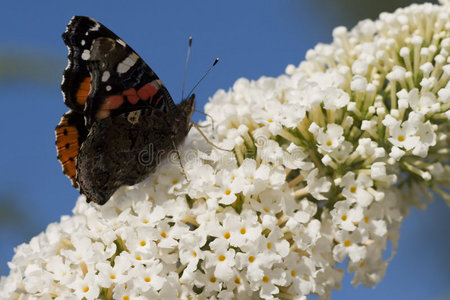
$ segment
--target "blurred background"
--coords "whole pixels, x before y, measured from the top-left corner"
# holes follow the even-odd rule
[[[54,129],[62,114],[67,111],[60,92],[61,76],[67,62],[67,50],[60,36],[72,15],[87,15],[103,23],[134,48],[159,76],[168,88],[177,103],[180,99],[188,37],[193,36],[193,44],[186,82],[186,91],[190,89],[204,73],[217,56],[222,60],[196,90],[198,110],[202,110],[204,103],[219,89],[229,89],[240,76],[255,80],[261,76],[280,76],[288,64],[298,65],[308,49],[320,42],[331,43],[332,29],[340,24],[351,28],[360,20],[367,18],[375,19],[381,11],[391,12],[397,8],[409,5],[412,1],[395,0],[273,1],[149,1],[18,1],[1,1],[0,8],[0,98],[2,114],[0,123],[0,276],[9,274],[7,262],[11,260],[14,248],[44,230],[50,222],[58,222],[62,215],[70,214],[78,195],[62,172],[56,157]],[[450,299],[450,211],[442,199],[437,199],[422,212],[414,208],[402,227],[397,256],[391,261],[384,279],[375,289],[360,287],[355,289],[350,284],[351,276],[346,274],[342,290],[332,292],[332,299]],[[195,114],[194,122],[204,117],[199,114]]]

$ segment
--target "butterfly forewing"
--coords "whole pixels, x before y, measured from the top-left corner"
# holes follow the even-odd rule
[[[62,89],[67,106],[75,110],[84,112],[86,120],[86,126],[89,128],[95,120],[102,119],[106,117],[145,108],[149,106],[162,110],[174,106],[173,100],[165,87],[150,67],[137,55],[135,51],[109,29],[92,18],[76,16],[68,24],[66,32],[62,36],[69,49],[69,62],[63,77]]]

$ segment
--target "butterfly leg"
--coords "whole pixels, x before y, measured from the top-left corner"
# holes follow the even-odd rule
[[[183,174],[187,181],[189,182],[189,180],[186,174],[185,170],[183,166],[181,157],[179,152],[177,148],[177,146],[174,140],[172,138],[172,144],[173,148],[175,151],[177,155],[182,171]]]

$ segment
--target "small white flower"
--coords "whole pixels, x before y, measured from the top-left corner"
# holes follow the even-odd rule
[[[318,173],[318,169],[314,169],[310,172],[309,172],[306,178],[307,182],[307,188],[309,192],[312,196],[318,200],[326,200],[326,198],[321,194],[328,192],[331,186],[331,182],[325,177],[317,178]]]
[[[366,189],[372,186],[373,182],[370,177],[364,174],[359,174],[355,180],[355,174],[352,172],[347,172],[342,179],[341,185],[343,188],[342,193],[347,200],[351,203],[356,203],[362,207],[366,207],[372,202],[373,198],[372,194],[369,193]]]
[[[343,230],[352,231],[356,229],[356,225],[363,219],[363,211],[362,207],[358,205],[352,207],[352,202],[347,200],[343,200],[335,204],[334,209],[330,213],[333,218],[333,223],[338,227]]]
[[[39,265],[35,264],[29,264],[24,271],[24,277],[23,282],[26,292],[31,293],[40,293],[47,292],[47,287],[51,284],[49,284],[52,280],[51,274],[43,269]]]
[[[364,93],[366,90],[367,83],[367,79],[364,77],[359,75],[355,75],[352,80],[351,85],[351,90],[357,92]]]
[[[156,244],[157,234],[154,228],[150,227],[142,227],[136,230],[129,228],[122,234],[122,239],[125,240],[125,246],[132,251],[135,255],[136,259],[140,260],[150,258],[156,255]]]
[[[324,108],[327,109],[339,109],[346,106],[349,102],[350,100],[350,96],[345,91],[332,87],[330,87],[325,90]]]
[[[392,147],[391,151],[388,155],[397,161],[398,161],[405,155],[405,151],[401,150],[399,147],[395,146],[393,147]]]
[[[161,289],[166,279],[160,274],[163,269],[163,265],[156,260],[148,261],[145,265],[140,264],[136,264],[133,269],[129,271],[134,287],[142,292],[146,292],[150,290],[157,291]]]
[[[74,294],[80,299],[84,298],[88,300],[91,299],[97,299],[99,295],[100,289],[97,282],[96,277],[97,279],[96,273],[92,271],[87,273],[84,277],[80,276],[75,279],[76,280],[69,285],[74,289]]]
[[[296,245],[299,249],[306,250],[313,246],[318,240],[321,236],[321,224],[318,220],[313,219],[309,223],[303,224],[296,224],[294,228],[291,223],[290,228],[293,233],[293,239]]]
[[[282,161],[283,157],[283,153],[282,149],[277,142],[276,142],[272,140],[269,140],[265,142],[263,147],[258,148],[258,154],[262,159],[265,162],[272,163],[276,165],[280,164]]]
[[[325,152],[330,152],[340,146],[344,140],[343,133],[343,128],[340,126],[336,124],[328,124],[327,128],[326,133],[324,132],[322,128],[320,128],[318,133],[317,136],[317,141],[319,144],[319,149],[323,150]]]
[[[385,162],[376,162],[371,165],[371,178],[375,180],[377,180],[384,179],[386,176],[386,166]]]
[[[293,143],[291,143],[287,148],[285,152],[283,152],[283,165],[289,168],[293,169],[297,169],[308,170],[312,168],[314,166],[313,163],[305,161],[305,160],[308,156],[308,155],[305,151],[305,150],[299,147]]]
[[[189,268],[194,270],[197,269],[197,265],[199,260],[205,258],[205,252],[199,248],[205,245],[206,239],[196,231],[192,233],[183,235],[180,239],[180,241],[178,245],[180,253],[180,262],[185,265]]]
[[[61,254],[72,263],[77,264],[84,263],[89,264],[95,261],[95,255],[91,239],[78,235],[72,237],[71,241],[75,250],[70,250],[62,249]]]
[[[420,139],[415,147],[414,146],[413,154],[423,158],[427,156],[429,147],[432,146],[436,145],[436,135],[434,131],[434,129],[429,120],[427,122],[419,124],[418,129],[416,133],[416,135],[420,137]]]
[[[174,225],[170,225],[168,219],[167,221],[159,223],[157,229],[158,246],[162,248],[168,249],[172,249],[178,245],[178,241],[180,237],[184,235],[189,229],[184,223],[175,223]]]
[[[235,191],[242,191],[244,195],[255,194],[259,193],[264,187],[268,180],[266,167],[262,163],[258,168],[256,161],[252,159],[245,159],[241,165],[238,169],[235,176],[236,176],[232,184],[232,189]]]
[[[315,290],[315,265],[314,261],[309,258],[305,256],[300,257],[292,253],[284,260],[287,267],[285,274],[286,274],[286,283],[290,286],[290,290],[292,290],[293,294],[301,295],[305,295],[309,294]]]
[[[79,274],[80,270],[71,268],[71,264],[70,264],[69,260],[63,260],[63,256],[57,255],[50,258],[47,263],[46,268],[49,272],[53,274],[53,279],[58,281],[65,285],[71,283]]]
[[[358,262],[365,258],[367,251],[365,246],[361,246],[360,244],[362,240],[360,232],[357,230],[350,232],[342,230],[335,233],[335,238],[338,243],[333,249],[333,256],[339,263],[348,255],[352,262]]]
[[[254,289],[260,289],[259,296],[264,299],[272,299],[273,295],[278,294],[279,290],[277,286],[284,285],[286,281],[285,276],[285,271],[280,268],[269,269],[267,268],[263,268],[263,276],[257,281],[250,282],[250,286]]]
[[[330,154],[331,157],[339,163],[343,163],[345,162],[347,158],[349,158],[351,153],[354,149],[354,145],[351,143],[347,141],[343,141],[341,145],[333,150]]]
[[[214,276],[219,279],[226,281],[230,279],[234,274],[232,268],[235,264],[235,249],[228,249],[227,243],[222,239],[217,239],[210,244],[212,250],[206,253],[206,262],[205,266],[208,268],[214,268]]]
[[[420,138],[416,135],[417,129],[417,124],[412,123],[408,121],[402,123],[398,121],[395,125],[390,128],[390,133],[391,137],[388,138],[388,141],[392,143],[396,147],[405,149],[406,151],[410,150],[416,146]]]
[[[98,279],[98,283],[100,286],[108,288],[114,284],[120,284],[124,283],[128,281],[130,277],[127,272],[131,269],[131,261],[128,252],[122,252],[119,256],[114,257],[114,267],[108,262],[103,263],[99,263],[96,265],[96,269],[99,270]]]

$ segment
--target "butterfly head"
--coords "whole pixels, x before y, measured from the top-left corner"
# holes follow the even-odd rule
[[[180,117],[179,122],[185,122],[185,124],[188,129],[189,130],[191,126],[191,117],[195,109],[195,94],[192,94],[189,98],[182,100],[180,104],[178,106],[180,110]]]

